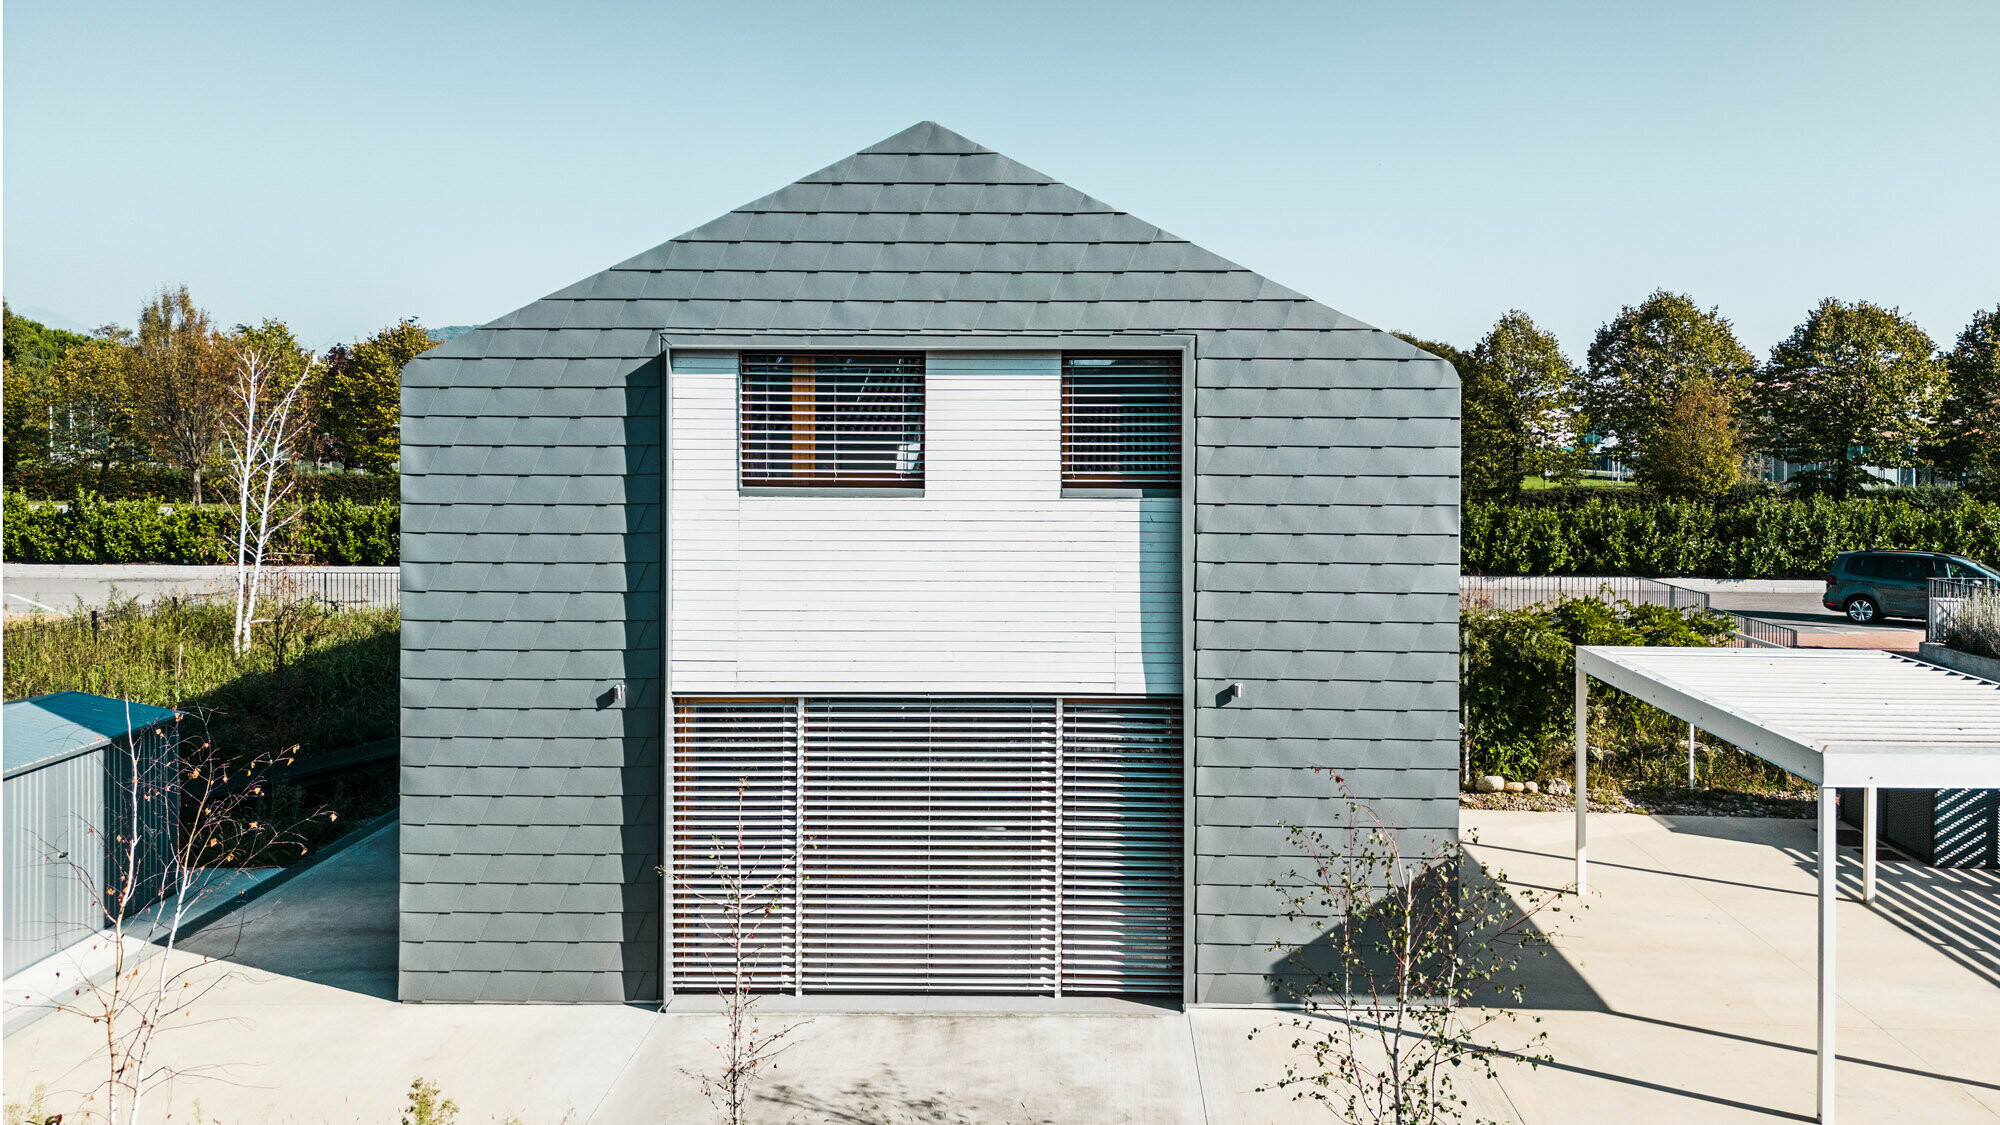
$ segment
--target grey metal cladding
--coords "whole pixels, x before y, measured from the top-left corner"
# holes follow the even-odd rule
[[[1343,815],[1314,766],[1333,769],[1417,848],[1455,830],[1458,405],[1457,376],[1445,362],[933,123],[924,122],[435,349],[405,370],[403,997],[430,1000],[641,1001],[659,996],[663,543],[662,344],[671,337],[676,363],[726,372],[734,349],[804,336],[856,347],[952,337],[977,341],[1068,334],[1195,337],[1192,579],[1194,1003],[1273,1001],[1271,942],[1288,932],[1264,883],[1293,866],[1279,821],[1336,826]],[[602,701],[611,683],[628,688],[615,710]],[[1223,688],[1238,681],[1242,698],[1220,704]]]

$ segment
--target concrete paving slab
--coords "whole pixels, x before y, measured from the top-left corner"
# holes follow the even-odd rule
[[[395,832],[373,834],[268,895],[234,936],[211,930],[200,944],[224,978],[187,1025],[164,1031],[156,1060],[184,1070],[152,1105],[186,1117],[197,1097],[209,1118],[242,1122],[393,1122],[411,1078],[429,1077],[461,1105],[467,1125],[517,1116],[527,1125],[710,1120],[695,1074],[712,1067],[722,1017],[688,997],[664,1014],[636,1007],[402,1005],[394,1002]],[[1593,818],[1594,892],[1589,910],[1557,925],[1556,955],[1530,964],[1520,1037],[1547,1030],[1552,1066],[1503,1065],[1499,1080],[1465,1087],[1480,1115],[1503,1122],[1723,1122],[1809,1119],[1813,1086],[1811,827],[1797,821],[1601,816]],[[1296,1056],[1276,1026],[1283,1016],[1263,1010],[1165,1008],[1109,1002],[1065,1010],[1019,999],[938,1004],[850,1001],[842,1011],[786,1011],[814,1005],[773,1001],[767,1020],[811,1019],[753,1103],[754,1121],[797,1123],[1231,1122],[1279,1125],[1327,1119],[1321,1108],[1266,1089]],[[1845,1121],[2000,1121],[2000,873],[1884,871],[1882,904],[1842,903],[1841,1106]],[[46,1082],[56,1109],[94,1084],[99,1028],[55,1015],[5,1039],[8,1098]],[[1524,881],[1559,886],[1569,881],[1569,814],[1465,811],[1483,859]],[[199,952],[182,950],[175,964],[198,967]]]

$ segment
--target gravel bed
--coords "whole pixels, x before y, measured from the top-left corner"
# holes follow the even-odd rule
[[[1660,790],[1646,789],[1610,796],[1594,793],[1589,805],[1592,812],[1636,813],[1660,815],[1762,817],[1810,819],[1817,814],[1814,797],[1803,794],[1751,794],[1728,790]],[[1531,794],[1511,792],[1487,793],[1461,792],[1460,807],[1512,811],[1567,811],[1575,808],[1567,785],[1560,792]]]

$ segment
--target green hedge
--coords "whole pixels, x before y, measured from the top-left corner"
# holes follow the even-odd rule
[[[2000,562],[2000,503],[1929,498],[1828,500],[1823,498],[1763,497],[1735,503],[1659,502],[1644,504],[1592,501],[1566,506],[1524,506],[1484,503],[1467,504],[1463,518],[1462,565],[1466,573],[1502,575],[1630,575],[1756,578],[1819,577],[1839,551],[1867,548],[1901,548],[1950,551],[1991,563]]]
[[[115,563],[215,564],[231,562],[234,543],[234,512],[225,506],[164,504],[156,500],[106,500],[88,493],[61,506],[8,492],[4,504],[4,559],[13,563]],[[299,506],[299,517],[277,535],[269,556],[272,561],[303,564],[390,565],[398,562],[400,505],[393,502],[364,504],[340,499],[308,501]]]
[[[176,502],[192,499],[192,474],[180,469],[154,465],[113,467],[107,471],[75,466],[19,466],[6,471],[5,488],[33,499],[67,500],[85,492],[116,500],[159,499]],[[399,500],[399,477],[356,473],[300,473],[295,479],[294,494],[300,501],[345,499],[362,505]],[[204,500],[212,502],[228,498],[229,485],[219,474],[208,473],[203,478]]]

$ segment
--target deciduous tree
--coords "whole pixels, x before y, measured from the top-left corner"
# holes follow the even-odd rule
[[[400,456],[398,431],[401,369],[418,355],[437,344],[414,319],[405,319],[348,348],[337,347],[328,353],[313,396],[317,426],[327,438],[330,454],[350,467],[378,473],[390,472]]]
[[[1734,408],[1734,395],[1699,376],[1682,384],[1664,410],[1650,423],[1635,477],[1641,486],[1655,493],[1678,499],[1714,498],[1726,492],[1743,477],[1744,447]]]
[[[15,314],[1,301],[0,364],[5,376],[0,377],[0,412],[4,412],[4,431],[0,433],[6,467],[47,464],[51,453],[51,418],[55,408],[54,370],[68,349],[89,343],[91,337],[48,327],[35,320]]]
[[[1473,389],[1467,393],[1467,429],[1477,426],[1482,431],[1476,442],[1491,443],[1499,479],[1493,487],[1498,494],[1518,498],[1526,476],[1534,475],[1561,482],[1575,482],[1590,456],[1582,426],[1580,372],[1563,354],[1555,337],[1539,328],[1526,313],[1514,309],[1502,317],[1469,355],[1470,374],[1461,380]]]
[[[1637,468],[1643,466],[1651,439],[1675,408],[1684,389],[1699,380],[1707,388],[1698,395],[1706,419],[1718,405],[1732,410],[1748,384],[1757,362],[1734,335],[1730,322],[1714,306],[1704,312],[1689,296],[1657,290],[1638,306],[1626,306],[1597,332],[1587,357],[1583,408],[1595,436],[1615,442],[1622,458]],[[1669,433],[1680,457],[1690,452],[1686,443]]]
[[[220,344],[208,313],[194,304],[186,286],[161,289],[153,301],[141,311],[130,373],[133,418],[158,460],[189,471],[193,479],[193,500],[201,503],[201,472],[215,456],[229,399],[230,355]]]
[[[1398,332],[1393,334],[1407,343],[1450,362],[1458,374],[1461,394],[1461,491],[1464,498],[1510,493],[1515,485],[1508,476],[1512,466],[1503,419],[1507,417],[1509,396],[1505,386],[1473,362],[1471,355],[1452,345]]]
[[[54,460],[65,463],[95,464],[103,474],[113,465],[141,460],[146,448],[137,428],[131,405],[130,372],[132,357],[130,349],[105,339],[93,339],[66,349],[55,367],[51,381],[50,446]]]
[[[1918,464],[1944,406],[1948,380],[1931,338],[1898,310],[1863,301],[1847,303],[1830,297],[1822,301],[1788,338],[1776,345],[1754,381],[1751,398],[1758,443],[1764,451],[1817,467],[1793,479],[1795,485],[1844,498],[1866,485],[1865,465],[1892,467]]]
[[[2000,304],[1990,310],[1980,310],[1958,336],[1954,348],[1943,357],[1948,377],[1948,393],[1937,445],[1932,449],[1932,458],[1940,467],[1967,474],[1969,488],[1983,495],[2000,497]]]

